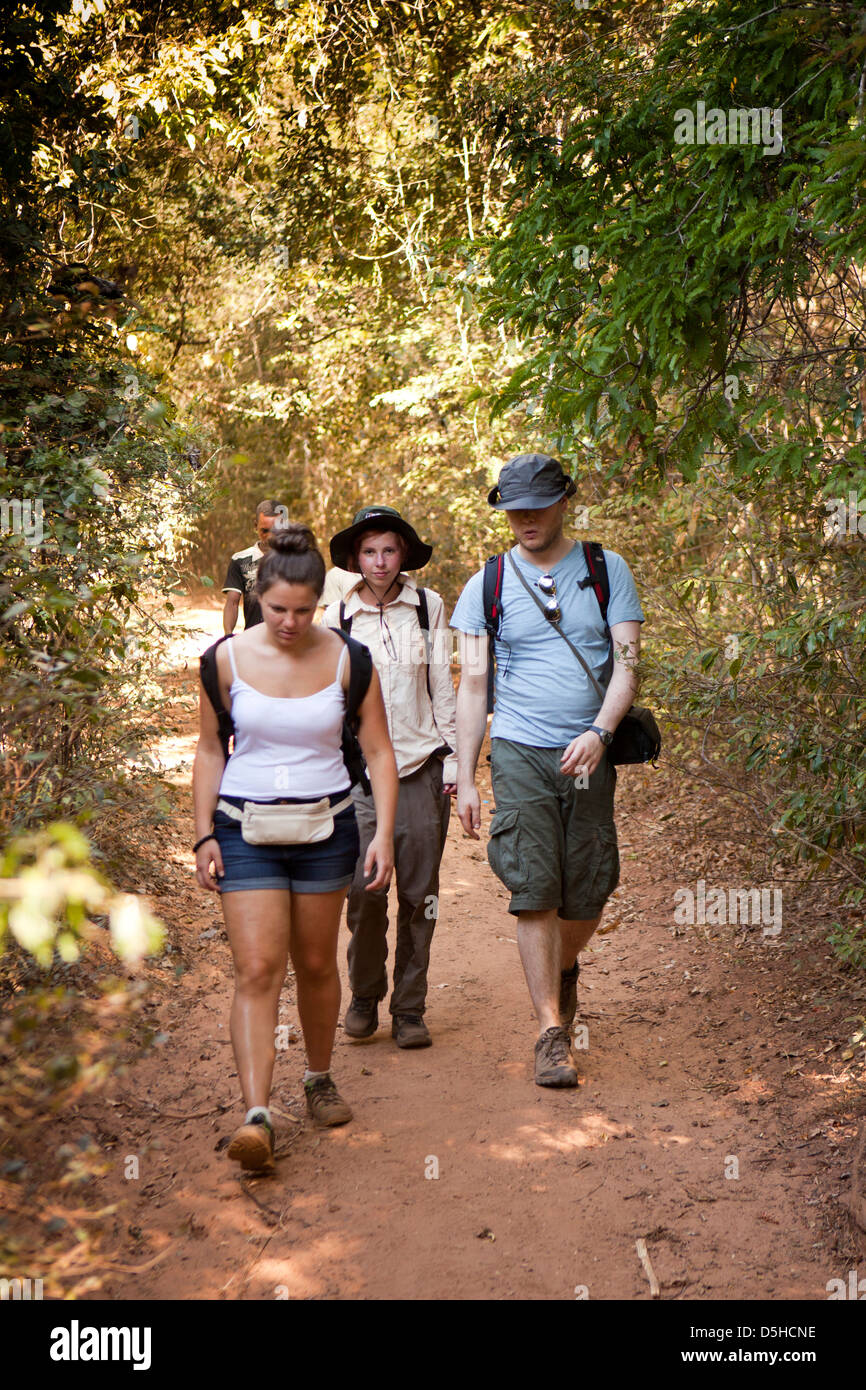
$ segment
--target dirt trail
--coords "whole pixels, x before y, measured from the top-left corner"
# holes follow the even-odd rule
[[[427,1016],[435,1046],[420,1052],[398,1052],[385,1026],[371,1043],[353,1044],[338,1030],[333,1072],[356,1117],[346,1128],[318,1133],[306,1122],[300,1088],[304,1050],[297,1040],[278,1053],[274,1091],[279,1159],[276,1177],[242,1180],[221,1151],[241,1113],[227,1026],[232,974],[217,901],[193,884],[189,785],[197,654],[219,630],[219,612],[187,606],[175,615],[176,734],[158,749],[178,794],[176,820],[153,835],[163,890],[154,901],[170,928],[172,951],[151,969],[165,1041],[83,1115],[115,1163],[99,1185],[99,1202],[120,1202],[111,1258],[131,1272],[112,1276],[101,1296],[138,1299],[407,1298],[571,1299],[582,1289],[593,1299],[645,1299],[651,1294],[634,1245],[643,1237],[664,1298],[824,1299],[827,1283],[857,1262],[842,1206],[854,1137],[855,1072],[839,1056],[865,992],[803,943],[792,925],[770,944],[757,928],[673,928],[674,890],[704,873],[709,883],[723,876],[711,846],[683,879],[686,804],[672,818],[674,782],[667,771],[623,769],[617,795],[623,878],[593,951],[583,957],[579,1000],[589,1046],[578,1054],[583,1082],[576,1092],[542,1091],[532,1083],[534,1021],[517,954],[515,924],[481,846],[467,840],[453,817],[443,868],[441,914],[433,948]],[[281,1014],[291,1036],[299,1032],[290,976]],[[122,1176],[129,1155],[139,1157],[139,1179]],[[340,967],[346,1003],[345,934]]]

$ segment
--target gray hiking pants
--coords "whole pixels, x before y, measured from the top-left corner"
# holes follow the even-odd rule
[[[446,841],[451,798],[442,793],[443,773],[441,758],[433,756],[418,771],[400,779],[394,837],[396,886],[398,901],[397,926],[390,1013],[424,1014],[430,947],[438,910],[439,867]],[[363,873],[364,858],[377,826],[373,800],[356,787],[353,792],[361,849],[348,895],[347,920],[351,935],[347,958],[353,995],[380,1000],[387,994],[387,890],[365,891]]]

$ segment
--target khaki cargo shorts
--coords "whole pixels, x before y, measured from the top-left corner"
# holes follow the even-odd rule
[[[613,815],[616,769],[605,756],[585,787],[559,770],[563,748],[536,748],[496,738],[491,741],[491,766],[495,812],[491,824],[487,852],[491,868],[511,894],[509,913],[557,910],[561,918],[576,920],[596,917],[619,882],[619,853]]]

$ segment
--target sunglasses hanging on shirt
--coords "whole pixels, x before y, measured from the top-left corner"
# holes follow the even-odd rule
[[[398,660],[398,653],[392,632],[384,612],[384,607],[380,604],[379,608],[380,626],[380,631],[384,647],[389,658],[395,662]]]
[[[545,599],[543,610],[548,621],[552,623],[559,623],[562,618],[562,612],[558,602],[556,591],[556,582],[552,575],[544,574],[537,580],[537,586],[540,592],[544,595]]]

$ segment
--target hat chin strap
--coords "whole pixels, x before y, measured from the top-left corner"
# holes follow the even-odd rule
[[[394,586],[399,580],[399,571],[398,574],[390,583],[379,598],[375,590],[367,577],[364,577],[364,584],[373,595],[380,610],[384,607],[385,598]]]

